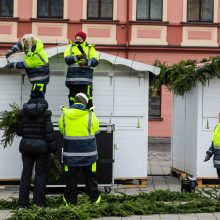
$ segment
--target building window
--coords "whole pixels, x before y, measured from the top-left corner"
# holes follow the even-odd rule
[[[147,20],[158,21],[162,21],[162,9],[163,7],[162,0],[137,0],[137,10],[136,15],[137,13],[137,20]]]
[[[88,19],[105,20],[112,20],[113,18],[113,0],[88,0],[87,9],[87,17]]]
[[[0,17],[13,17],[13,0],[0,0]]]
[[[187,21],[190,22],[213,22],[214,4],[214,0],[188,0],[187,3]]]
[[[152,81],[154,76],[151,72],[150,74],[149,81],[150,79],[149,86],[150,84],[149,91],[149,118],[160,118],[161,116],[161,87],[157,88],[153,88],[151,85],[151,81]]]
[[[40,18],[63,18],[63,0],[38,0],[37,9],[37,17]]]

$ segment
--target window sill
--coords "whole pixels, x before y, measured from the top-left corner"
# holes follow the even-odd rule
[[[149,116],[148,121],[163,121],[163,118],[159,117],[150,117]]]
[[[65,23],[69,21],[69,19],[65,19],[53,18],[32,18],[29,20],[39,22],[45,22],[60,23]]]
[[[17,17],[0,17],[0,21],[10,21],[8,22],[13,21],[17,21],[20,19]]]
[[[91,19],[80,19],[80,22],[83,23],[89,23],[87,24],[91,23],[95,23],[98,24],[96,23],[105,24],[115,24],[119,23],[119,20],[97,20],[93,19],[95,20]]]
[[[180,22],[180,25],[185,26],[208,26],[213,27],[211,26],[215,27],[220,25],[220,23],[206,22]]]
[[[131,21],[130,19],[129,24],[139,25],[143,24],[156,25],[168,25],[169,24],[168,20],[167,22],[161,21],[157,21],[145,20],[141,20]]]

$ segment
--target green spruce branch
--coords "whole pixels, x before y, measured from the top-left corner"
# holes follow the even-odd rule
[[[5,148],[12,145],[15,135],[16,137],[16,132],[20,115],[21,114],[21,110],[17,104],[15,103],[11,103],[13,104],[9,104],[10,108],[10,110],[1,111],[0,114],[0,129],[3,133],[1,138],[0,143]],[[48,175],[49,179],[57,181],[63,173],[62,167],[60,163],[55,154],[50,153],[49,155],[48,166]]]
[[[158,88],[163,85],[171,92],[172,92],[176,95],[182,96],[189,91],[199,83],[204,85],[211,79],[216,78],[220,78],[220,57],[211,57],[208,59],[203,59],[200,63],[195,60],[183,60],[169,67],[165,62],[163,63],[159,61],[155,61],[154,65],[161,68],[160,74],[154,77],[150,85],[154,88]]]
[[[29,209],[17,210],[18,205],[18,201],[14,199],[11,202],[11,208],[9,201],[0,200],[0,209],[9,209],[14,209],[12,216],[8,219],[12,220],[27,219],[31,220],[44,219],[75,219],[82,220],[98,218],[106,216],[122,216],[122,217],[134,215],[168,214],[171,213],[191,213],[214,212],[220,211],[220,201],[218,197],[219,190],[210,189],[205,191],[201,190],[194,193],[190,193],[172,192],[168,190],[157,190],[152,192],[133,195],[127,195],[123,193],[113,194],[115,195],[103,193],[101,203],[97,205],[90,202],[88,197],[84,194],[79,197],[77,205],[73,206],[65,207],[63,201],[62,196],[47,196],[47,207],[45,208],[38,207],[32,204]]]
[[[16,129],[20,114],[21,111],[19,107],[16,103],[11,103],[13,104],[9,104],[9,105],[11,109],[9,110],[1,111],[0,114],[0,130],[2,130],[3,131],[2,138],[0,142],[3,146],[5,149],[8,145],[10,146],[12,145],[14,138],[16,135]]]

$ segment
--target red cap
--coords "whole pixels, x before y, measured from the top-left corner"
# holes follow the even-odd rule
[[[76,36],[80,36],[83,40],[84,41],[85,41],[87,36],[86,33],[81,31],[82,32],[78,32],[75,36],[76,39]]]

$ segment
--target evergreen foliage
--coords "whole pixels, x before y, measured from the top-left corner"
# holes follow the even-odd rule
[[[15,103],[11,103],[13,104],[9,104],[11,110],[7,110],[3,111],[0,112],[0,130],[4,131],[3,132],[2,138],[0,142],[3,146],[5,148],[9,145],[10,147],[13,142],[14,138],[16,135],[16,130],[17,122],[18,122],[21,110],[20,110],[18,105]]]
[[[197,83],[204,85],[211,79],[216,78],[220,78],[220,57],[211,57],[208,59],[204,59],[198,64],[196,60],[183,60],[171,66],[169,66],[165,63],[159,61],[155,61],[154,65],[161,68],[161,73],[153,78],[151,85],[152,87],[157,88],[163,85],[171,92],[172,92],[176,95],[182,96],[196,86]]]
[[[33,205],[28,209],[18,210],[18,201],[14,199],[10,201],[0,200],[0,209],[14,209],[12,216],[8,219],[12,220],[27,219],[32,220],[45,219],[58,220],[62,219],[66,220],[73,219],[81,220],[92,219],[107,216],[117,216],[146,215],[157,214],[180,213],[191,213],[214,212],[220,211],[220,201],[218,198],[218,190],[214,189],[209,190],[200,190],[195,193],[190,193],[172,192],[168,190],[158,190],[147,193],[142,193],[135,195],[127,195],[123,193],[118,193],[117,195],[107,194],[103,193],[101,203],[99,204],[95,204],[90,202],[88,197],[84,194],[79,197],[77,205],[73,206],[65,207],[63,203],[62,196],[47,196],[47,207],[44,208]]]
[[[11,109],[9,110],[5,110],[0,112],[0,128],[3,132],[2,138],[0,142],[3,146],[5,148],[12,145],[14,138],[16,135],[16,130],[18,125],[18,121],[20,116],[21,111],[16,103],[11,103],[13,104],[9,104],[9,105]],[[62,174],[63,173],[61,165],[57,158],[55,154],[50,153],[49,155],[48,168],[48,173],[49,179],[54,180],[58,180]]]

